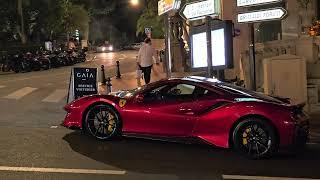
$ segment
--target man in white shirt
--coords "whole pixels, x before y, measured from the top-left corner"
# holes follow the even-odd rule
[[[154,58],[157,60],[158,57],[156,52],[154,48],[151,45],[151,40],[150,38],[146,38],[143,45],[141,47],[138,54],[137,63],[139,67],[142,71],[144,75],[144,79],[146,84],[147,84],[150,82],[151,76],[151,71],[154,60],[152,59]]]

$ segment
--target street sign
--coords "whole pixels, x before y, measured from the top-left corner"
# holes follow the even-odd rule
[[[239,7],[252,6],[256,6],[265,4],[278,3],[283,1],[281,0],[237,0],[237,6]]]
[[[174,9],[178,9],[180,8],[181,0],[161,0],[159,1],[158,2],[158,14],[159,16],[169,11]]]
[[[151,28],[145,28],[145,34],[147,34],[151,33]]]
[[[253,23],[257,22],[266,21],[280,20],[284,18],[287,14],[287,12],[285,9],[281,8],[275,8],[273,9],[268,9],[256,11],[254,11],[243,13],[238,14],[237,19],[239,23]]]
[[[69,86],[68,97],[68,102],[70,102],[81,97],[88,95],[96,94],[98,93],[97,76],[97,68],[73,68],[71,72],[70,82]]]
[[[217,2],[217,0],[204,0],[206,1],[201,1],[192,3],[188,3],[184,5],[184,6],[180,12],[180,14],[184,19],[193,20],[203,18],[206,16],[217,14],[219,14],[219,8]]]
[[[151,28],[145,28],[145,33],[148,38],[151,38],[151,32],[152,32]]]

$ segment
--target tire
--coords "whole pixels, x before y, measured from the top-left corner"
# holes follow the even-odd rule
[[[258,118],[249,118],[240,122],[236,127],[233,132],[232,141],[233,139],[233,148],[240,154],[250,159],[258,159],[271,157],[278,149],[278,143],[275,129],[269,123],[262,119]]]
[[[117,111],[111,106],[110,105],[102,104],[97,104],[99,105],[95,105],[88,110],[85,116],[84,123],[85,129],[90,135],[99,140],[109,140],[121,134],[121,121]]]

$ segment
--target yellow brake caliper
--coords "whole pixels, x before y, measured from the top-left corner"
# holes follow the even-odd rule
[[[248,135],[248,134],[251,130],[251,128],[247,128],[243,134],[243,145],[247,145],[248,143],[248,139],[247,141]]]
[[[114,129],[115,125],[115,121],[114,116],[110,113],[108,113],[108,118],[109,116],[108,120],[109,124],[107,128],[108,132],[112,132]]]

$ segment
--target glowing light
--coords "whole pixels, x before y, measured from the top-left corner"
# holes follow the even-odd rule
[[[102,51],[105,51],[106,49],[106,47],[102,47]]]
[[[130,0],[130,2],[133,6],[137,6],[139,4],[139,0]]]

